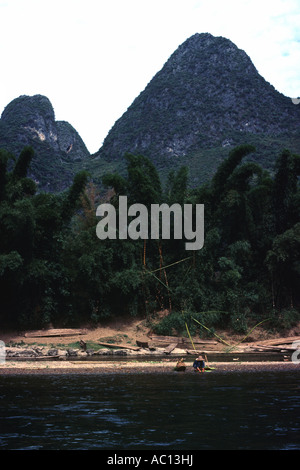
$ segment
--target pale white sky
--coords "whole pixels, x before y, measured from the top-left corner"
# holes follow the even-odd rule
[[[300,96],[300,0],[45,0],[0,0],[0,114],[9,102],[20,95],[44,94],[49,98],[53,106],[57,120],[66,120],[75,127],[92,153],[99,149],[109,130],[181,43],[195,33],[209,32],[214,35],[227,37],[248,54],[261,75],[279,91],[289,97]]]

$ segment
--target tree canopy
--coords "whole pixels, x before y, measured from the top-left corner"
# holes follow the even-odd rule
[[[39,193],[35,182],[27,176],[33,154],[32,148],[26,147],[17,158],[2,149],[0,155],[0,283],[1,291],[0,316],[2,325],[31,328],[44,326],[50,323],[57,325],[74,325],[91,321],[96,322],[113,315],[148,315],[163,309],[169,309],[170,314],[160,325],[160,333],[171,333],[173,328],[182,329],[186,321],[192,329],[196,326],[191,324],[192,316],[212,328],[217,326],[232,327],[237,331],[244,331],[249,323],[270,317],[277,328],[299,318],[300,242],[300,224],[299,157],[285,150],[279,154],[274,174],[270,174],[257,164],[242,161],[253,150],[252,146],[245,145],[233,149],[220,166],[210,183],[194,189],[188,188],[188,173],[185,166],[171,173],[164,187],[154,165],[144,156],[126,155],[127,175],[111,174],[103,175],[103,186],[99,189],[90,181],[87,172],[78,173],[69,189],[62,194]],[[205,204],[205,240],[203,249],[193,252],[185,251],[183,240],[119,240],[99,240],[96,235],[96,208],[101,202],[108,201],[118,209],[119,195],[127,196],[130,204],[138,202],[148,207],[152,204]]]

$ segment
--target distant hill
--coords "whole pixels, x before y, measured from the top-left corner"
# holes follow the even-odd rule
[[[111,129],[98,152],[93,157],[91,167],[95,175],[104,169],[116,165],[121,168],[125,151],[150,157],[162,174],[166,174],[170,169],[186,164],[190,170],[191,183],[196,185],[210,178],[222,160],[234,146],[245,143],[254,144],[257,150],[251,157],[268,169],[272,168],[279,152],[285,147],[300,154],[300,106],[295,105],[291,99],[281,94],[260,75],[248,56],[228,39],[205,34],[196,34],[188,39],[174,52],[166,63]]]
[[[66,121],[56,121],[52,105],[47,97],[41,95],[29,96],[20,96],[6,106],[0,120],[0,145],[17,156],[25,145],[32,145],[35,150],[35,156],[32,162],[30,176],[39,183],[39,190],[58,192],[69,186],[75,173],[82,169],[88,170],[95,182],[99,183],[104,173],[125,170],[124,153],[129,152],[149,157],[157,168],[163,181],[170,171],[185,164],[189,169],[189,182],[193,187],[210,179],[222,161],[233,147],[242,144],[253,144],[257,151],[248,157],[271,171],[279,153],[284,147],[300,155],[300,100],[293,100],[280,93],[259,74],[248,55],[227,39],[206,33],[193,35],[179,46],[166,63],[113,126],[99,151],[90,155],[78,132]]]
[[[84,162],[90,155],[78,132],[68,123],[64,121],[56,121],[54,111],[51,103],[47,97],[41,95],[29,96],[24,95],[17,98],[8,104],[1,115],[0,124],[0,147],[4,148],[17,156],[25,145],[31,145],[35,151],[35,155],[31,165],[30,175],[38,184],[39,190],[51,191],[55,192],[63,190],[71,184],[75,172],[80,169]]]

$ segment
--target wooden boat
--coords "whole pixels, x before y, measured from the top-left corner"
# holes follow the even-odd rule
[[[140,348],[138,347],[131,346],[127,344],[111,343],[109,343],[97,341],[97,343],[101,346],[103,346],[109,348],[113,348],[126,349],[134,351],[139,351]]]
[[[10,356],[6,357],[6,361],[13,361],[11,362],[18,361],[47,361],[58,360],[63,356],[55,355],[53,356]]]
[[[88,330],[82,329],[58,329],[50,328],[52,329],[45,330],[41,330],[29,331],[24,334],[24,336],[29,338],[40,337],[44,337],[65,336],[72,336],[85,335],[87,331]]]

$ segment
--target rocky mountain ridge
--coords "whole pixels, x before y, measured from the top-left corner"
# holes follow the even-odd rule
[[[126,151],[147,156],[161,169],[187,164],[193,175],[197,174],[197,183],[211,177],[219,163],[232,147],[246,143],[257,145],[257,154],[253,157],[267,167],[271,167],[276,158],[275,151],[280,152],[282,146],[286,146],[295,151],[300,151],[300,106],[296,107],[291,99],[281,94],[259,74],[248,55],[229,40],[206,33],[196,34],[188,39],[174,52],[166,63],[111,129],[99,150],[94,157],[108,162],[114,160],[121,161]]]
[[[0,146],[17,156],[24,146],[31,145],[36,152],[31,167],[30,175],[38,184],[39,190],[54,191],[60,191],[69,186],[73,178],[75,169],[82,161],[90,156],[89,152],[77,131],[67,121],[56,121],[53,107],[49,99],[42,95],[27,96],[23,95],[10,102],[3,111],[0,122]]]
[[[271,171],[280,152],[285,148],[300,154],[300,109],[299,100],[293,100],[280,93],[259,74],[248,55],[228,39],[221,37],[215,37],[208,33],[194,34],[180,45],[150,82],[113,126],[101,147],[94,155],[90,155],[78,132],[66,121],[56,121],[52,104],[47,97],[41,95],[29,96],[20,96],[6,106],[0,120],[0,146],[18,156],[24,145],[31,145],[36,152],[32,162],[30,175],[38,184],[39,190],[58,192],[69,186],[75,173],[82,169],[87,169],[96,183],[100,183],[103,173],[125,170],[124,153],[129,152],[144,155],[152,160],[164,180],[170,170],[175,170],[184,165],[188,166],[191,186],[196,186],[210,179],[222,161],[233,147],[243,144],[250,144],[256,146],[256,152],[247,158],[255,161]]]

